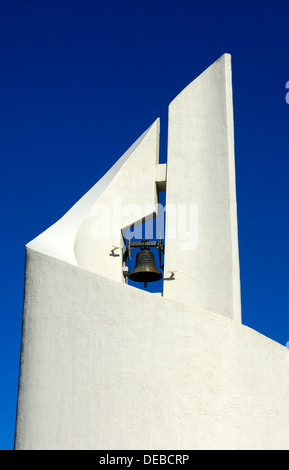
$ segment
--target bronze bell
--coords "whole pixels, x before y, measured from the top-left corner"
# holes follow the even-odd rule
[[[147,282],[152,282],[162,279],[162,274],[156,267],[155,263],[154,254],[149,250],[149,246],[141,249],[141,251],[137,254],[136,258],[136,262],[134,270],[128,276],[130,280],[137,282],[144,282],[144,287],[147,287]]]

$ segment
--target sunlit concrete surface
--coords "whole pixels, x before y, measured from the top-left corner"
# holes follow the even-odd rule
[[[230,56],[225,54],[190,85],[170,104],[168,165],[159,165],[159,120],[155,121],[110,170],[63,218],[27,245],[21,357],[15,443],[17,449],[289,449],[289,364],[288,349],[241,324],[237,220],[235,185],[234,151]],[[182,234],[177,231],[174,239],[166,231],[164,295],[154,295],[126,284],[123,272],[123,232],[132,225],[157,214],[158,190],[167,190],[167,224],[174,220],[173,206],[193,207],[193,239],[193,244],[184,250]],[[100,237],[97,228],[100,219],[107,227]],[[108,229],[111,220],[116,226],[114,232]]]

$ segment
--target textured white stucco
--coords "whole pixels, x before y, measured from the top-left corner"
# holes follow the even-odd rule
[[[165,270],[172,271],[177,270],[174,281],[164,281],[164,296],[190,305],[194,305],[241,321],[240,285],[235,178],[234,135],[231,72],[231,58],[229,54],[225,54],[213,64],[182,91],[169,106],[168,150],[167,173],[167,199],[166,226],[168,230],[171,224],[175,225],[175,208],[185,204],[187,211],[186,231],[191,231],[192,247],[187,248],[188,242],[182,238],[182,232],[177,238],[166,237]],[[191,222],[189,209],[191,204],[192,206]]]
[[[158,164],[159,121],[155,122],[97,184],[59,221],[27,245],[21,357],[15,444],[16,449],[289,449],[289,366],[288,349],[242,325],[240,321],[240,303],[235,184],[234,176],[232,102],[229,56],[225,55],[178,96],[170,108],[168,166]],[[178,239],[166,239],[165,270],[175,270],[175,279],[164,281],[164,296],[150,294],[125,284],[121,268],[121,256],[111,256],[111,247],[122,243],[122,229],[156,211],[157,191],[167,186],[167,202],[175,204],[194,204],[199,206],[199,244],[194,250],[181,252]],[[95,240],[93,226],[100,207],[111,204],[115,197],[121,197],[121,209],[131,202],[137,202],[137,211],[132,214],[126,212],[120,216],[117,236]],[[171,220],[172,212],[168,211],[167,221]]]
[[[105,175],[58,221],[29,243],[27,246],[42,253],[58,258],[78,266],[86,268],[95,272],[104,272],[109,277],[122,281],[121,266],[121,257],[110,257],[111,247],[122,245],[121,229],[150,215],[146,210],[157,213],[156,173],[159,160],[159,119],[157,119],[125,153]],[[110,227],[102,237],[96,237],[97,223],[100,219],[98,211],[99,208],[106,208],[105,216],[101,219],[104,227]],[[118,236],[114,237],[113,222],[113,212],[114,208],[118,209],[115,215],[119,217]],[[129,211],[129,204],[133,204],[133,210]],[[126,212],[119,209],[126,208]]]
[[[78,266],[119,281],[125,281],[122,272],[122,250],[115,251],[116,256],[111,256],[111,247],[116,246],[123,246],[122,230],[138,222],[142,222],[144,218],[148,219],[157,214],[158,208],[157,204],[158,200],[156,183],[157,171],[159,160],[159,120],[156,120],[146,133],[125,162],[113,178],[85,216],[76,233],[74,244],[75,255]],[[100,229],[100,235],[96,236],[96,232]]]
[[[23,344],[21,358],[21,376],[17,420],[16,449],[289,449],[289,374],[288,349],[231,319],[139,290],[28,249],[26,272],[27,281],[24,307]]]

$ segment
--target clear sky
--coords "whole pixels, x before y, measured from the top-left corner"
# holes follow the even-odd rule
[[[115,162],[158,116],[161,120],[161,162],[165,161],[167,110],[170,101],[187,85],[225,52],[232,54],[236,168],[243,323],[285,346],[289,339],[288,238],[289,164],[289,105],[286,101],[286,84],[289,80],[289,0],[217,0],[148,0],[144,2],[127,0],[0,0],[0,125],[1,267],[0,365],[1,370],[0,405],[0,449],[13,449],[20,350],[24,275],[25,245],[61,217]]]

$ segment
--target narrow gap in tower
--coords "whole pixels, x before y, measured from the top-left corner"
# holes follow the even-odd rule
[[[160,164],[165,163],[167,163],[167,157],[168,137],[168,113],[167,111],[161,119],[160,117],[160,131],[159,152],[159,162]]]
[[[155,218],[144,222],[137,228],[135,227],[135,235],[130,241],[139,241],[143,238],[151,240],[158,240],[160,236],[163,244],[165,241],[165,219],[166,197],[166,191],[159,191],[158,196],[158,201],[159,205],[158,216]],[[162,293],[163,289],[164,267],[164,255],[161,256],[161,263],[159,260],[159,252],[157,248],[151,247],[150,250],[154,255],[156,267],[162,274],[163,278],[158,281],[148,282],[146,288],[144,287],[144,283],[134,282],[128,278],[128,284],[134,287],[153,293]],[[160,119],[160,133],[159,164],[167,163],[167,150],[168,128],[168,119],[166,115],[165,119]],[[128,266],[130,272],[135,268],[136,256],[140,250],[136,248],[131,253],[131,261],[128,260]],[[126,242],[126,246],[129,235],[129,228],[125,234]]]

